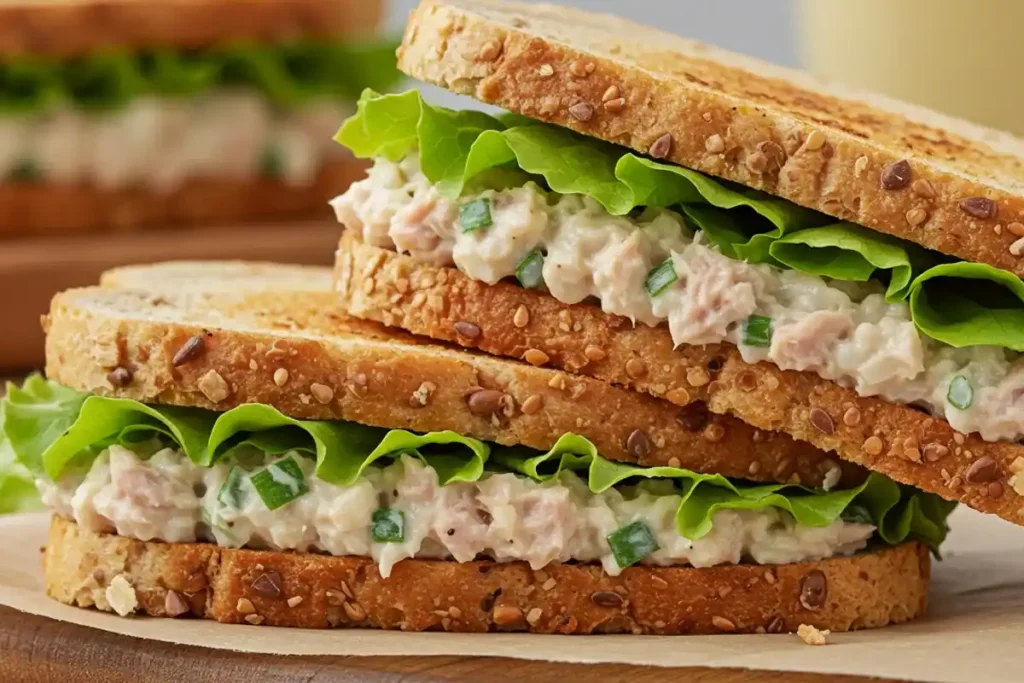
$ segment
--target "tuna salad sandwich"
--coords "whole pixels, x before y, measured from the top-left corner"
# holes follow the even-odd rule
[[[229,0],[147,0],[94,0],[43,2],[13,0],[0,4],[0,234],[75,232],[165,224],[196,224],[256,219],[330,217],[322,204],[363,170],[330,140],[339,120],[351,112],[363,87],[390,88],[400,75],[394,67],[393,44],[373,43],[383,11],[379,0],[261,0],[240,5]]]
[[[696,405],[764,430],[782,432],[898,481],[1021,524],[1024,516],[1024,258],[1024,142],[879,97],[845,94],[801,75],[624,21],[566,8],[485,0],[425,0],[410,19],[398,57],[405,73],[510,111],[496,116],[431,106],[416,92],[383,96],[368,91],[336,138],[357,156],[374,161],[368,176],[332,202],[345,231],[337,257],[338,293],[345,312],[448,342],[610,382],[685,407]],[[650,442],[650,458],[675,445]]]
[[[134,267],[108,272],[101,285],[57,294],[46,319],[47,378],[31,377],[0,401],[1,504],[35,484],[54,515],[44,561],[46,592],[60,602],[130,615],[197,616],[232,623],[302,627],[367,627],[415,630],[668,634],[795,631],[802,623],[833,630],[874,627],[914,618],[925,608],[931,557],[945,537],[949,503],[792,439],[582,375],[438,344],[337,313],[330,269],[231,262]],[[423,275],[413,275],[406,285],[413,296],[436,297]]]

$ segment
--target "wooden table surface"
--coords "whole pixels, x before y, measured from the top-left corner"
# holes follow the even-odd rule
[[[706,668],[671,669],[622,665],[578,665],[493,658],[455,657],[289,657],[236,653],[141,640],[25,614],[0,606],[0,681],[7,683],[218,683],[222,682],[325,683],[331,682],[418,683],[449,681],[492,683],[509,680],[552,683],[575,679],[591,682],[665,683],[669,681],[687,681],[691,683],[864,683],[882,679]],[[566,647],[572,647],[573,638],[566,637]]]

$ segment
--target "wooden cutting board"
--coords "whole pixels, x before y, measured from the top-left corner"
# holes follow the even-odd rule
[[[112,233],[70,237],[47,237],[0,241],[0,311],[3,321],[0,337],[0,374],[39,368],[43,361],[43,337],[39,319],[48,309],[52,295],[66,288],[96,284],[102,271],[121,265],[181,259],[242,259],[328,265],[332,264],[340,229],[335,222],[320,221],[312,223],[286,223],[270,225],[154,230],[135,233]]]
[[[480,657],[289,657],[235,653],[136,639],[37,617],[0,607],[0,681],[7,683],[220,683],[225,682],[326,683],[330,682],[421,683],[444,681],[495,683],[506,681],[553,683],[575,680],[597,683],[667,683],[674,680],[695,683],[865,683],[869,681],[896,682],[855,677],[705,668],[672,669],[623,665],[578,665]],[[573,637],[564,637],[566,647],[572,647]]]

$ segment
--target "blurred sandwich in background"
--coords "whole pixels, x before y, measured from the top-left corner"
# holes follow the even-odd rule
[[[353,102],[364,87],[390,87],[397,80],[392,45],[372,42],[381,16],[381,3],[371,0],[151,0],[99,0],[95,2],[5,2],[0,11],[0,234],[71,232],[255,219],[329,216],[324,203],[354,172],[352,159],[330,140],[339,122],[354,109]]]
[[[395,41],[383,40],[378,32],[384,11],[381,0],[63,0],[50,2],[6,0],[0,4],[0,304],[19,333],[0,341],[0,372],[21,369],[41,361],[37,320],[55,290],[93,282],[104,269],[130,262],[180,258],[247,258],[325,264],[337,239],[327,201],[363,173],[364,165],[331,140],[339,122],[355,110],[355,101],[365,87],[390,90],[402,77],[395,67]]]

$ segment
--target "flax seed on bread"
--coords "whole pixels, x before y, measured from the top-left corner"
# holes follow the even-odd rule
[[[904,622],[925,612],[931,561],[926,549],[916,542],[822,561],[770,566],[747,564],[698,569],[686,567],[630,567],[617,577],[607,576],[598,565],[552,564],[537,573],[521,562],[403,560],[395,566],[389,579],[381,579],[371,558],[219,548],[209,544],[168,544],[93,533],[57,515],[52,522],[44,560],[46,593],[63,603],[112,611],[108,590],[113,583],[131,586],[123,605],[136,604],[139,613],[157,617],[195,616],[228,623],[313,628],[347,627],[466,632],[513,631],[572,634],[600,633],[683,634],[794,632],[802,623],[837,632]]]
[[[565,305],[549,295],[508,283],[488,285],[470,279],[456,269],[433,266],[393,252],[362,244],[347,234],[342,239],[336,261],[336,288],[342,308],[350,315],[400,327],[412,333],[476,349],[499,356],[521,357],[526,349],[534,348],[548,356],[547,366],[665,398],[681,406],[698,402],[717,414],[733,416],[758,429],[782,432],[894,479],[1020,524],[1024,522],[1024,446],[1006,442],[989,442],[955,432],[948,423],[908,406],[864,396],[809,372],[784,371],[768,363],[746,364],[733,345],[674,346],[667,326],[634,325],[627,319],[606,314],[596,304]],[[400,279],[412,284],[422,296],[443,299],[447,305],[441,309],[419,305],[397,285]],[[471,321],[481,332],[471,340],[454,332],[454,321]]]
[[[1017,231],[1024,233],[1024,144],[1011,136],[878,96],[845,92],[807,76],[621,19],[565,7],[486,0],[424,0],[411,16],[399,54],[399,67],[411,76],[536,119],[551,122],[673,162],[766,191],[833,216],[855,222],[967,260],[984,262],[1024,276],[1024,261]],[[1018,231],[1001,229],[1016,222]]]
[[[128,231],[151,227],[188,226],[240,223],[256,220],[330,218],[326,200],[363,175],[365,164],[348,157],[327,163],[309,185],[297,186],[270,179],[239,180],[204,178],[190,180],[171,192],[156,192],[143,188],[104,190],[88,185],[62,185],[43,182],[0,184],[0,237],[12,236],[85,233],[100,231]]]
[[[0,60],[15,55],[75,56],[108,47],[200,49],[225,42],[248,40],[276,42],[302,36],[351,36],[355,41],[376,31],[383,14],[383,3],[366,0],[166,0],[61,0],[41,2],[30,0],[5,0],[0,6]]]
[[[418,431],[452,430],[490,441],[548,449],[567,431],[588,436],[605,457],[647,465],[669,465],[760,481],[797,481],[816,487],[824,482],[850,484],[862,481],[866,472],[783,435],[761,433],[732,418],[689,413],[668,402],[590,378],[430,343],[374,323],[348,318],[338,313],[328,268],[216,262],[167,264],[114,270],[103,278],[106,286],[67,291],[54,297],[47,320],[46,369],[48,377],[77,390],[159,403],[194,406],[223,411],[243,402],[264,402],[300,419],[340,419]]]

